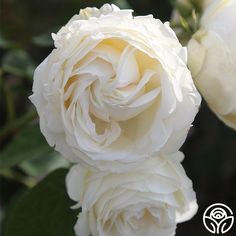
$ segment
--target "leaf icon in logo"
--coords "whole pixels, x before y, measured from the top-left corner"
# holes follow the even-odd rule
[[[217,228],[218,224],[217,221],[212,218],[208,216],[205,216],[204,221],[205,225],[204,223],[205,227],[212,233],[215,234],[217,232]]]
[[[203,222],[205,227],[210,233],[215,234],[223,234],[229,231],[232,227],[234,223],[234,219],[233,212],[228,206],[222,203],[217,203],[210,205],[205,211],[203,215]]]
[[[223,234],[229,231],[232,226],[234,222],[234,217],[232,216],[228,216],[228,217],[222,220],[219,224],[218,229],[219,227],[219,232],[221,232]]]

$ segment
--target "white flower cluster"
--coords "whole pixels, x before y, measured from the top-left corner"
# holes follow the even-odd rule
[[[150,15],[146,16],[132,17],[132,10],[121,10],[113,5],[105,4],[101,9],[89,8],[82,10],[54,35],[55,48],[51,53],[37,68],[34,75],[33,94],[30,99],[36,107],[40,118],[40,128],[50,145],[75,164],[70,170],[66,180],[69,197],[78,202],[77,206],[82,208],[75,230],[77,236],[170,236],[175,234],[176,224],[190,219],[197,211],[196,198],[192,186],[181,165],[183,154],[178,151],[184,142],[201,102],[201,98],[194,85],[190,72],[187,67],[187,51],[180,43],[168,23],[164,24]]]

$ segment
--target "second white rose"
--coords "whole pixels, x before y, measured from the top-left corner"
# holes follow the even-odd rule
[[[192,183],[187,177],[183,168],[180,163],[183,157],[182,153],[178,152],[170,156],[160,156],[147,160],[144,164],[125,173],[113,173],[96,171],[92,172],[80,165],[73,166],[67,176],[66,181],[68,193],[71,198],[78,203],[74,208],[81,208],[81,212],[78,217],[78,220],[74,228],[77,236],[155,236],[175,236],[176,224],[191,219],[195,214],[198,208],[196,201],[195,194],[192,188]]]
[[[175,152],[181,147],[197,112],[201,99],[194,85],[189,71],[186,66],[187,56],[186,49],[182,47],[168,23],[164,24],[150,16],[132,17],[132,10],[120,10],[117,6],[105,4],[101,9],[93,8],[87,8],[72,18],[54,37],[56,49],[35,70],[32,100],[37,109],[40,119],[41,130],[50,145],[55,147],[63,156],[74,162],[81,161],[86,164],[103,170],[118,171],[124,171],[153,154]]]
[[[236,25],[236,0],[217,0],[215,1],[210,1],[205,9],[201,19],[200,28],[193,36],[188,45],[189,59],[189,65],[193,75],[196,85],[202,94],[209,106],[222,121],[232,128],[236,129],[236,42],[236,33],[235,29]]]

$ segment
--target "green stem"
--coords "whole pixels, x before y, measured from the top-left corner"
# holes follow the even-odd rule
[[[37,113],[36,110],[34,110],[27,113],[18,119],[8,124],[0,130],[0,140],[4,139],[6,136],[12,133],[17,129],[18,129],[22,127],[32,120],[37,117]]]

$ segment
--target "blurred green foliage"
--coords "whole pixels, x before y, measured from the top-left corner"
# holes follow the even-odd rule
[[[104,2],[112,2],[123,8],[133,8],[136,15],[152,14],[164,21],[169,20],[175,1],[148,0],[144,1],[134,0],[117,0],[113,1],[93,0],[50,0],[46,1],[38,0],[1,0],[0,5],[0,222],[3,218],[3,236],[39,236],[68,236],[73,235],[72,226],[76,219],[77,212],[69,209],[72,204],[66,196],[64,182],[66,170],[59,170],[44,178],[47,174],[61,167],[68,167],[70,164],[60,157],[46,142],[39,130],[37,114],[27,97],[31,94],[33,73],[36,66],[49,54],[53,47],[53,43],[50,33],[55,32],[83,7],[94,6],[100,7]],[[235,190],[236,174],[236,133],[222,124],[209,110],[204,103],[188,138],[182,149],[186,155],[184,163],[187,174],[192,178],[197,195],[200,208],[196,217],[189,222],[178,227],[178,235],[204,235],[209,235],[202,225],[202,214],[206,206],[216,202],[222,202],[229,205],[236,213],[236,194]],[[190,16],[190,12],[186,12],[182,7],[182,12]],[[195,5],[197,0],[192,0]]]
[[[74,234],[73,229],[78,211],[71,211],[70,206],[74,203],[69,198],[65,190],[65,176],[68,170],[60,169],[52,173],[32,189],[27,191],[20,197],[17,200],[6,215],[6,218],[3,225],[3,234],[6,236],[25,236],[40,235],[45,236],[60,235],[73,236]]]

